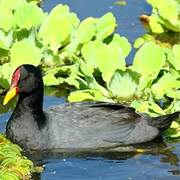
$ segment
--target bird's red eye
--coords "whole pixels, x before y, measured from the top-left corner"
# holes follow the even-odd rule
[[[11,87],[17,87],[20,77],[20,68],[17,68],[13,74],[12,77],[11,83]]]

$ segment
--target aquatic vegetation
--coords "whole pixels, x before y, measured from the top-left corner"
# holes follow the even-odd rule
[[[124,0],[118,0],[114,3],[117,5],[122,6],[126,6],[127,4],[128,3]]]
[[[180,32],[180,23],[179,19],[180,11],[180,4],[179,0],[158,0],[160,1],[152,0],[147,0],[147,1],[152,7],[152,15],[146,17],[149,25],[153,33],[162,33],[168,30],[175,32]]]
[[[144,35],[143,35],[135,41],[135,45],[133,45],[137,48],[145,42],[149,41],[153,41],[157,43],[162,46],[171,48],[173,45],[178,44],[180,43],[180,38],[179,34],[180,30],[180,22],[179,18],[180,14],[180,1],[178,0],[162,0],[158,1],[154,0],[146,0],[148,4],[152,7],[152,11],[151,15],[141,15],[140,19],[145,28],[149,31],[149,33]]]
[[[15,180],[26,179],[30,179],[32,173],[36,172],[36,168],[34,166],[32,161],[28,160],[25,156],[21,155],[22,149],[17,145],[12,143],[2,135],[0,135],[0,179],[7,180]]]

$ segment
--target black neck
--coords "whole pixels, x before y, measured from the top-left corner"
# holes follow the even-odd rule
[[[26,121],[24,117],[23,119],[23,115],[24,113],[27,117],[27,113],[31,118],[29,119],[33,119],[38,125],[40,129],[45,123],[45,116],[43,112],[43,90],[39,90],[37,91],[31,92],[31,94],[20,93],[19,96],[18,102],[14,111],[11,117],[11,120],[16,120],[22,119],[22,121]]]

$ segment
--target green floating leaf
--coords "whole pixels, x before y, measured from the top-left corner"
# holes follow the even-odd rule
[[[180,136],[180,126],[177,122],[173,121],[170,128],[166,130],[163,134],[164,135],[169,138],[179,138]]]
[[[144,43],[149,42],[155,42],[155,40],[154,36],[153,36],[149,34],[145,34],[135,40],[134,44],[134,48],[140,48]]]
[[[140,37],[136,39],[134,43],[134,48],[140,48],[140,46],[141,46],[145,43],[145,39],[142,37]]]
[[[139,75],[139,74],[128,69],[125,71],[117,70],[114,74],[109,84],[108,88],[112,94],[113,97],[120,101],[124,100],[129,101],[131,100],[132,101],[136,94],[138,89]]]
[[[90,41],[95,34],[95,27],[97,19],[90,17],[88,19],[87,17],[84,21],[83,20],[80,24],[77,30],[74,35],[74,38],[72,38],[76,40],[80,43],[86,43]]]
[[[162,26],[158,21],[158,18],[154,16],[150,16],[149,19],[149,24],[152,32],[155,33],[163,33],[164,31],[163,27]]]
[[[42,57],[41,50],[33,44],[27,39],[24,39],[24,40],[17,42],[15,42],[10,50],[11,64],[13,68],[15,68],[22,64],[32,64],[36,66],[39,65]]]
[[[10,11],[11,12],[16,9],[23,4],[26,3],[26,0],[1,0],[0,3],[0,12],[7,13],[7,15]]]
[[[34,2],[30,2],[32,3],[25,3],[18,7],[15,12],[14,17],[14,22],[18,27],[22,29],[24,28],[29,30],[30,28],[34,27],[38,27],[41,23],[45,17],[45,15],[42,10],[42,9],[37,6]]]
[[[9,50],[9,47],[12,45],[13,41],[13,32],[11,31],[7,33],[6,33],[2,30],[0,30],[0,48],[7,50]]]
[[[43,81],[45,86],[52,86],[59,85],[60,84],[57,78],[52,74],[48,74],[43,77]]]
[[[1,27],[4,31],[8,32],[13,26],[14,21],[13,16],[14,18],[13,14],[13,10],[17,10],[15,9],[17,8],[21,5],[27,2],[24,0],[1,0],[0,3],[0,10],[1,14],[0,19],[0,29]]]
[[[68,101],[71,102],[89,101],[99,101],[103,102],[101,101],[108,102],[113,102],[113,100],[111,99],[106,98],[101,92],[102,91],[91,89],[87,89],[85,90],[81,90],[73,92],[71,92],[68,98]]]
[[[20,177],[18,177],[17,173],[11,172],[7,172],[2,175],[0,175],[0,179],[7,180],[20,180]]]
[[[96,39],[100,40],[104,40],[107,37],[113,33],[117,25],[116,22],[116,20],[112,13],[108,12],[110,13],[105,14],[105,15],[98,19],[97,23],[96,27],[97,25],[96,32],[97,30]]]
[[[83,75],[88,88],[92,89],[97,90],[103,94],[104,96],[108,96],[108,92],[104,87],[99,84],[98,83],[93,75],[93,73],[94,69],[90,66],[87,65],[84,61],[80,61],[80,67],[79,71],[83,74],[77,74],[81,76]]]
[[[75,14],[74,13],[70,13],[69,10],[68,6],[58,5],[54,8],[53,8],[49,15],[49,16],[46,17],[41,26],[39,31],[39,35],[43,40],[45,44],[50,45],[51,49],[56,52],[61,46],[64,41],[70,37],[70,35],[74,29],[78,26],[79,22],[79,20]]]
[[[6,180],[15,180],[26,179],[30,179],[31,174],[36,171],[34,166],[33,163],[24,156],[21,154],[22,150],[18,145],[12,143],[2,135],[0,135],[0,158],[1,164],[0,173],[0,179]]]
[[[84,45],[81,50],[81,52],[83,56],[84,59],[88,65],[93,67],[96,68],[97,68],[97,65],[95,55],[97,50],[100,45],[102,45],[102,42],[98,40],[94,40],[96,41],[90,41],[89,43],[85,44]]]
[[[77,29],[73,34],[72,38],[72,42],[66,47],[66,51],[67,49],[68,51],[73,52],[77,50],[78,45],[85,43],[88,43],[95,35],[95,30],[96,24],[95,24],[97,20],[94,18],[90,17],[88,18],[87,18],[83,21],[82,21]]]
[[[125,70],[125,61],[123,53],[121,48],[115,43],[108,44],[110,45],[103,44],[100,46],[98,48],[95,56],[97,65],[102,74],[102,76],[105,82],[109,83],[113,75],[117,69]]]
[[[180,101],[178,97],[176,100],[176,97],[171,97],[174,98],[170,105],[164,110],[167,114],[173,113],[180,110]],[[175,95],[170,93],[169,95],[169,91],[167,94],[170,98],[172,94],[173,95]]]
[[[157,18],[159,23],[161,24],[169,30],[176,32],[180,32],[179,14],[180,13],[179,8],[180,10],[180,5],[178,1],[179,0],[162,0],[158,1],[152,0],[147,0],[147,2],[153,6],[153,12],[152,17],[153,17]]]
[[[68,101],[70,102],[74,102],[89,101],[93,101],[96,99],[90,94],[88,94],[90,93],[83,90],[79,91],[71,92],[69,96],[68,97]]]
[[[13,71],[12,67],[10,63],[6,63],[0,66],[0,77],[1,81],[0,82],[0,86],[6,89],[9,87],[10,83],[11,76]]]
[[[132,107],[136,108],[137,111],[145,113],[150,115],[151,116],[155,117],[159,115],[165,115],[165,113],[162,108],[158,105],[156,103],[147,101],[141,102],[139,102],[135,100],[135,102],[134,100],[131,104]]]
[[[156,97],[157,99],[159,98],[163,98],[164,95],[169,91],[175,88],[177,83],[177,80],[169,73],[164,74],[160,79],[159,79],[157,83],[153,84],[151,88],[153,93]]]
[[[180,45],[179,44],[177,45],[178,44],[174,45],[172,49],[173,57],[168,59],[170,63],[174,66],[176,70],[180,70],[180,52],[179,54],[180,50]]]
[[[13,26],[13,21],[14,23],[13,18],[13,14],[5,15],[2,14],[0,17],[0,28],[1,28],[6,32],[8,32]]]
[[[134,70],[138,72],[144,76],[145,75],[149,75],[158,74],[160,70],[163,66],[165,64],[166,58],[165,54],[162,48],[157,45],[156,44],[152,42],[147,42],[149,43],[146,43],[140,48],[136,54],[133,62],[133,66]]]
[[[180,90],[169,90],[166,94],[168,95],[166,96],[176,99],[180,99]]]
[[[124,57],[127,57],[129,54],[131,50],[131,44],[129,43],[127,38],[123,37],[122,38],[119,34],[115,34],[114,33],[113,38],[111,42],[112,43],[116,43],[122,50]]]

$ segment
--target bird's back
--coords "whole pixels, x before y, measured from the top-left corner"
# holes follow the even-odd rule
[[[47,123],[48,129],[46,133],[49,135],[49,144],[45,145],[53,149],[59,148],[68,149],[101,148],[108,147],[118,145],[122,145],[134,144],[149,141],[158,135],[159,132],[157,128],[148,125],[149,116],[140,115],[135,112],[133,108],[128,108],[124,106],[115,104],[103,103],[73,103],[69,104],[53,107],[46,111]]]

